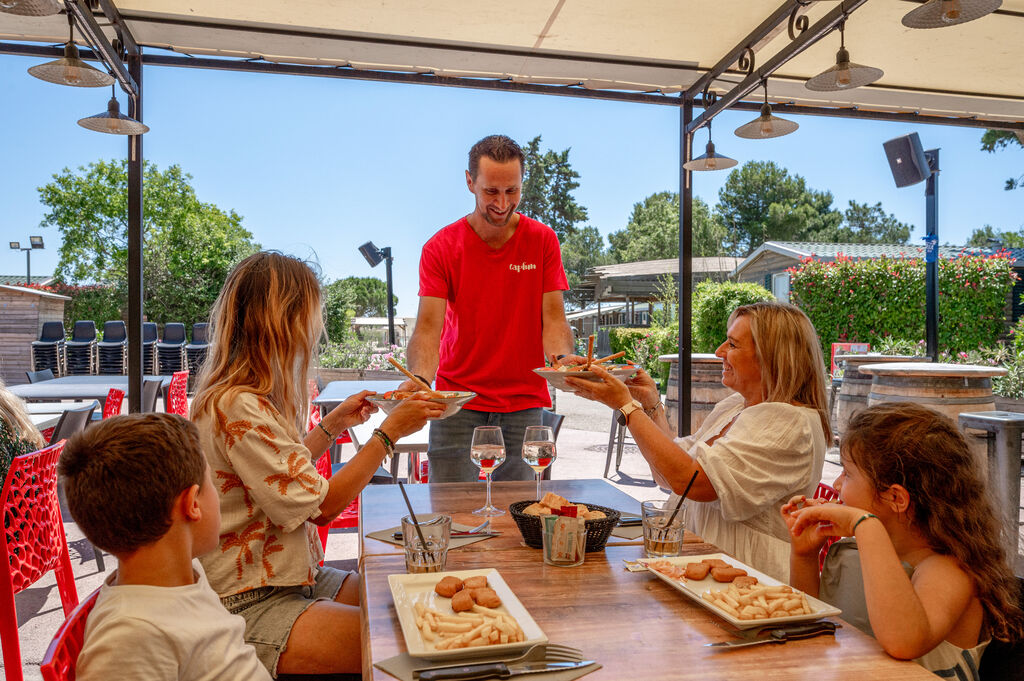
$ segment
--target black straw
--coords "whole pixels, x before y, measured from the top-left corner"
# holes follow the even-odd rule
[[[423,550],[427,550],[427,543],[425,539],[406,492],[403,484],[401,481],[397,481],[400,490],[408,509],[415,528],[421,543]]]
[[[678,502],[672,514],[669,518],[666,524],[666,528],[670,526],[675,517],[679,511],[683,502],[698,476],[700,469],[697,469],[694,473],[684,491],[680,497]]]

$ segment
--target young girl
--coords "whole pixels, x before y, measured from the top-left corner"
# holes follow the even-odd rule
[[[791,577],[793,586],[832,603],[842,602],[844,618],[871,632],[890,656],[914,660],[937,675],[977,680],[977,666],[990,638],[1019,639],[1023,619],[1018,603],[1018,587],[1003,550],[997,519],[969,448],[952,420],[930,409],[909,403],[886,403],[867,408],[855,416],[841,446],[842,473],[836,481],[842,505],[795,496],[781,511],[792,536]],[[822,573],[818,574],[818,552],[828,536],[850,537],[831,546]],[[867,618],[859,625],[857,604]]]

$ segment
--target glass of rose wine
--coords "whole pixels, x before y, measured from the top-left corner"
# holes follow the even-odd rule
[[[505,514],[505,511],[494,507],[491,502],[491,473],[505,461],[506,453],[501,428],[496,426],[479,426],[474,429],[471,446],[471,460],[479,467],[486,477],[486,502],[483,507],[473,511],[473,514],[483,516],[499,516]]]
[[[523,460],[534,470],[536,478],[536,499],[541,499],[541,479],[543,471],[557,458],[553,432],[551,426],[528,426],[525,433],[522,456]]]

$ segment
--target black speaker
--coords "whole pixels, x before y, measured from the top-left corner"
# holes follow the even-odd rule
[[[930,174],[929,166],[917,132],[887,141],[883,144],[896,186],[903,187],[918,183],[928,178]]]

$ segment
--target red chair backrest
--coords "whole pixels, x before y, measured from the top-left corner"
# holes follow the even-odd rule
[[[40,668],[44,681],[71,681],[75,680],[77,659],[82,649],[88,616],[95,605],[100,590],[96,589],[83,602],[78,605],[56,632],[44,656]]]
[[[838,492],[828,484],[819,482],[819,484],[814,495],[814,498],[819,498],[827,500],[825,501],[830,501],[838,497]]]
[[[104,403],[102,418],[106,419],[121,413],[122,404],[125,392],[116,388],[111,388]]]
[[[307,430],[313,430],[322,418],[319,406],[313,404],[313,402],[319,395],[319,389],[316,380],[310,379],[308,383],[309,401],[309,417]],[[326,477],[330,477],[328,474]]]
[[[187,386],[189,371],[173,372],[168,391],[168,403],[166,406],[166,412],[179,415],[188,419]]]

